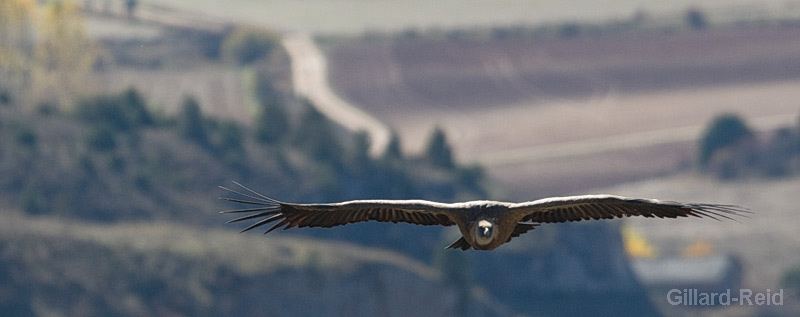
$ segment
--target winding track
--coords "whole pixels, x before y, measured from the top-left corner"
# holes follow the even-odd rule
[[[328,82],[327,65],[325,57],[313,41],[312,37],[306,33],[287,33],[282,37],[282,42],[292,61],[292,72],[295,94],[308,99],[323,114],[352,132],[365,131],[369,134],[371,142],[370,154],[374,157],[382,154],[389,142],[391,133],[389,128],[382,122],[360,109],[339,97],[332,89]]]

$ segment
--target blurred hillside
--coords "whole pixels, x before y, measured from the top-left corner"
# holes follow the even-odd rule
[[[135,223],[104,225],[47,217],[29,218],[3,209],[0,239],[0,295],[0,310],[9,315],[82,315],[160,316],[171,315],[209,316],[224,315],[317,315],[326,314],[368,316],[379,314],[416,314],[424,310],[430,317],[452,314],[456,309],[456,291],[443,283],[434,269],[394,252],[351,245],[346,243],[283,237],[265,240],[218,229],[200,228],[179,223],[143,221]],[[480,314],[497,314],[494,310],[479,301],[472,306]]]
[[[562,224],[541,227],[492,252],[461,252],[442,248],[457,238],[457,229],[363,222],[342,228],[293,230],[268,235],[239,235],[216,211],[233,208],[214,199],[225,192],[215,187],[235,180],[271,197],[290,202],[323,202],[367,198],[457,201],[514,197],[529,188],[499,187],[474,160],[464,157],[464,136],[490,129],[499,131],[480,144],[507,146],[512,125],[503,118],[483,123],[484,115],[509,110],[501,107],[481,107],[475,100],[497,98],[498,105],[525,97],[503,57],[465,69],[472,62],[469,47],[496,49],[457,30],[450,39],[405,38],[415,32],[401,34],[402,41],[348,42],[327,46],[333,58],[394,67],[392,52],[404,52],[406,64],[438,49],[451,52],[448,67],[400,67],[421,76],[415,86],[434,94],[418,94],[383,80],[385,74],[398,75],[397,68],[377,69],[378,78],[358,80],[336,73],[340,86],[353,82],[399,94],[417,108],[391,104],[379,113],[403,112],[426,120],[397,120],[392,126],[414,134],[397,133],[384,154],[368,156],[370,141],[365,133],[351,133],[328,120],[308,101],[293,95],[290,60],[279,43],[281,35],[258,27],[237,25],[238,19],[148,4],[127,15],[95,7],[88,30],[73,33],[92,49],[93,64],[79,68],[81,77],[69,77],[69,59],[45,74],[43,83],[26,81],[18,72],[39,76],[44,60],[24,59],[13,67],[0,63],[0,90],[0,272],[0,310],[23,314],[85,315],[292,315],[296,314],[385,315],[573,315],[591,312],[600,315],[658,315],[646,292],[631,271],[619,233],[620,222]],[[568,99],[600,86],[603,93],[617,89],[583,80],[583,76],[534,76],[548,95]],[[608,54],[600,73],[629,79],[630,89],[655,90],[661,85],[636,79],[659,73],[637,68],[660,58],[652,56],[627,70]],[[610,38],[557,37],[544,37],[555,47],[572,53],[584,45],[597,47]],[[24,35],[36,26],[24,23],[14,41],[1,43],[3,49],[31,54],[40,44]],[[680,76],[725,69],[727,64],[717,68],[663,67],[676,75],[666,79],[669,88],[686,88]],[[651,127],[653,116],[633,111],[627,121],[606,118],[614,126]],[[538,138],[586,137],[601,129],[564,133],[549,126]],[[525,196],[532,200],[546,193],[564,193],[560,179],[540,179],[546,190]],[[55,20],[80,25],[77,12],[49,7]],[[471,129],[454,129],[449,121],[437,126],[438,118],[466,118]],[[507,46],[532,45],[524,35],[497,40]],[[585,188],[606,184],[586,175],[577,181]],[[703,35],[680,33],[675,38],[703,44]],[[598,167],[563,160],[575,173]],[[565,118],[542,113],[541,120],[562,126]],[[48,52],[82,52],[82,47],[64,46]],[[567,71],[577,75],[593,66],[587,62]],[[795,57],[768,55],[773,66]],[[433,84],[445,82],[454,86],[439,92]],[[531,177],[525,169],[514,169],[517,177]],[[347,53],[354,46],[378,49]],[[739,54],[724,62],[736,63],[744,58]],[[422,108],[428,100],[442,108]],[[754,74],[746,66],[737,73]],[[519,130],[516,136],[534,139]]]
[[[447,134],[434,128],[426,152],[409,156],[403,150],[401,138],[395,137],[382,156],[368,156],[369,138],[365,133],[350,133],[328,121],[308,101],[295,97],[287,80],[286,57],[273,34],[259,29],[228,27],[206,29],[155,23],[145,26],[132,22],[135,30],[116,39],[104,33],[96,43],[80,26],[81,15],[68,3],[30,10],[54,10],[53,21],[73,26],[75,36],[99,49],[85,80],[61,87],[24,81],[4,82],[0,111],[0,204],[3,214],[0,275],[7,277],[0,286],[0,309],[21,314],[92,315],[194,315],[283,313],[394,314],[466,315],[555,314],[564,306],[608,312],[655,313],[626,264],[617,229],[602,225],[542,229],[549,240],[521,239],[503,253],[481,254],[442,249],[455,238],[452,230],[420,226],[367,223],[326,230],[312,229],[274,233],[265,239],[221,231],[225,220],[217,211],[230,208],[213,198],[225,193],[215,187],[236,180],[270,196],[287,201],[316,202],[366,198],[408,198],[450,201],[492,198],[481,168],[454,161]],[[208,90],[219,77],[215,70],[235,75],[223,80],[238,97],[222,98]],[[609,238],[599,252],[580,247],[574,232]],[[23,36],[4,47],[9,51],[24,53],[40,44]],[[17,72],[35,74],[42,61],[22,59]],[[47,78],[68,74],[75,61],[65,60]],[[70,45],[49,51],[57,56],[81,50]],[[627,300],[610,303],[601,299],[610,292]],[[33,94],[33,89],[58,91],[54,94]],[[113,15],[99,17],[123,26]],[[22,24],[19,35],[34,24]],[[14,80],[12,68],[1,68]],[[180,99],[159,98],[180,93]],[[177,86],[170,78],[182,78]]]
[[[437,271],[423,262],[429,258],[440,233],[440,228],[388,228],[384,226],[364,226],[354,231],[316,231],[317,240],[290,238],[276,234],[267,242],[220,229],[224,220],[216,211],[226,208],[214,198],[224,193],[215,187],[234,179],[286,200],[335,200],[364,197],[423,197],[441,199],[479,195],[482,186],[459,177],[462,167],[439,168],[422,158],[385,157],[379,160],[369,159],[362,141],[352,146],[340,145],[340,133],[309,106],[303,117],[315,129],[285,136],[291,138],[275,144],[259,143],[253,130],[233,122],[204,117],[193,100],[188,98],[180,116],[173,118],[153,116],[134,89],[122,93],[85,98],[76,104],[74,112],[63,113],[56,108],[43,108],[35,112],[22,111],[16,103],[4,104],[0,110],[0,159],[3,217],[1,274],[6,277],[0,288],[0,310],[14,314],[103,315],[180,315],[255,314],[265,310],[281,314],[313,314],[336,311],[342,314],[372,315],[382,313],[407,314],[424,308],[433,315],[449,314],[456,306],[456,289],[442,282]],[[311,293],[323,299],[310,307],[300,300]],[[477,311],[494,312],[482,303],[476,303]],[[246,305],[254,296],[271,298]],[[350,298],[367,298],[367,302],[347,303]],[[364,245],[380,246],[384,250],[364,249]],[[409,308],[407,302],[431,304]],[[359,244],[322,242],[336,239]],[[292,291],[285,291],[284,284],[294,285]],[[413,240],[404,235],[417,232]]]

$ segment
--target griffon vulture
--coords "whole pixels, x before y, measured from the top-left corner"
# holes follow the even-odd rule
[[[729,216],[739,216],[750,211],[739,206],[714,204],[701,204],[633,198],[609,195],[590,195],[548,198],[520,203],[514,203],[482,200],[458,203],[443,203],[420,200],[358,200],[325,204],[297,204],[280,202],[258,193],[238,183],[233,182],[245,191],[239,191],[220,186],[221,188],[239,196],[239,198],[223,197],[227,201],[254,206],[250,208],[223,211],[220,213],[238,213],[247,215],[228,221],[229,223],[255,219],[259,220],[245,228],[242,232],[275,222],[264,234],[279,228],[287,229],[297,227],[330,227],[365,221],[400,222],[423,225],[459,226],[462,236],[446,248],[492,250],[516,237],[529,231],[543,223],[561,223],[569,221],[611,219],[632,216],[666,218],[689,217],[706,217],[718,220],[722,218],[734,220]]]

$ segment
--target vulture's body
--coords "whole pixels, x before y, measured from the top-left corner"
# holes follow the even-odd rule
[[[330,227],[364,221],[403,222],[421,225],[439,225],[446,226],[457,225],[463,236],[447,248],[491,250],[530,230],[543,223],[559,223],[569,221],[608,219],[629,216],[638,216],[664,218],[689,217],[727,218],[748,213],[746,209],[734,205],[698,204],[631,198],[609,195],[591,195],[550,198],[521,203],[513,203],[493,201],[475,201],[460,203],[442,203],[420,200],[360,200],[326,204],[295,204],[276,201],[236,183],[244,192],[221,187],[242,197],[222,199],[252,206],[252,208],[229,210],[222,213],[243,213],[247,214],[228,222],[234,222],[255,219],[259,220],[242,230],[242,232],[275,222],[265,233],[281,227],[285,229],[296,227]]]

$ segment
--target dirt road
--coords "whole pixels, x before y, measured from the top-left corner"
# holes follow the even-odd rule
[[[306,33],[288,33],[283,36],[283,44],[291,58],[295,94],[309,99],[318,110],[332,120],[353,132],[363,130],[369,134],[371,141],[370,154],[375,157],[383,153],[390,139],[390,130],[385,124],[362,110],[342,99],[333,91],[328,83],[327,64],[325,57],[313,41],[310,35]]]

